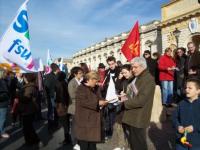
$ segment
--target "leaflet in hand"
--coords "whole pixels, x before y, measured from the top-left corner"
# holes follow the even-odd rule
[[[131,88],[135,96],[136,95],[138,94],[138,90],[135,84],[136,83],[131,83]]]

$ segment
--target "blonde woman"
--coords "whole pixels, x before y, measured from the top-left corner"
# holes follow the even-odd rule
[[[85,75],[85,79],[82,84],[78,87],[76,94],[75,123],[75,134],[79,144],[81,150],[96,150],[96,143],[101,141],[101,122],[100,107],[104,107],[107,103],[106,101],[102,99],[100,93],[99,88],[97,85],[99,79],[99,75],[96,72],[92,71]]]

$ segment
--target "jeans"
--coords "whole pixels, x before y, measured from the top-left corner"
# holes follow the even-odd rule
[[[162,93],[162,103],[164,104],[168,104],[172,103],[173,93],[173,82],[175,81],[161,81]]]
[[[0,108],[0,134],[3,134],[4,132],[4,125],[6,120],[7,108]]]

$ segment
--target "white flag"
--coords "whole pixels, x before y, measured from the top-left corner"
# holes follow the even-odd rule
[[[44,66],[41,58],[34,58],[33,60],[34,66],[34,68],[33,72],[37,72],[44,71]]]
[[[62,57],[58,65],[61,72],[62,70],[63,72],[63,57]]]
[[[107,90],[106,99],[108,101],[110,102],[108,103],[113,103],[117,101],[118,101],[118,96],[117,96],[114,82],[112,76],[110,76],[110,80],[109,85]]]
[[[9,27],[0,41],[0,51],[3,51],[3,57],[5,58],[10,62],[17,64],[21,68],[26,71],[30,72],[35,71],[34,64],[32,56],[30,49],[29,33],[28,24],[27,5],[28,0],[26,1],[25,1],[19,9],[17,13],[17,15],[12,22]]]
[[[50,66],[53,62],[53,61],[51,57],[50,50],[48,48],[47,55],[47,66]]]

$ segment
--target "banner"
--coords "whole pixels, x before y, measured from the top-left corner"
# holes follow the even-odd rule
[[[60,60],[59,64],[58,64],[60,71],[64,71],[64,69],[63,58],[63,56]]]
[[[53,62],[52,58],[50,54],[50,50],[48,48],[47,53],[47,66],[50,66]]]
[[[128,61],[130,61],[135,57],[140,56],[140,44],[139,29],[138,21],[137,21],[129,35],[124,44],[121,50],[121,51],[124,55]]]
[[[51,71],[51,70],[50,66],[53,62],[50,52],[49,48],[47,51],[47,66],[45,66],[45,74],[49,74]]]
[[[8,28],[4,35],[0,41],[0,51],[3,51],[0,53],[3,53],[3,57],[10,62],[17,64],[23,70],[29,72],[35,72],[36,70],[35,66],[34,68],[34,63],[30,49],[29,33],[28,24],[27,5],[28,0],[26,1],[25,1],[19,9],[16,16]]]

